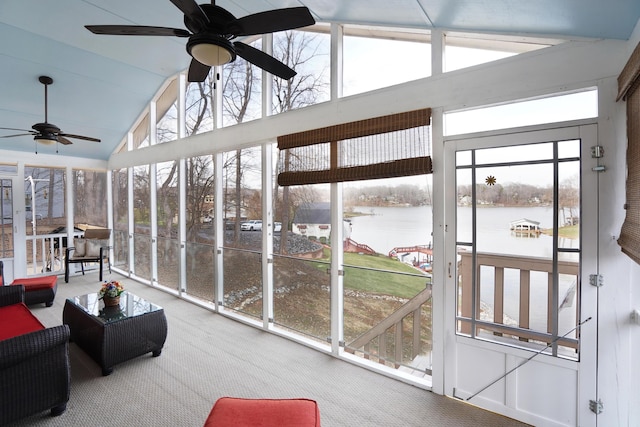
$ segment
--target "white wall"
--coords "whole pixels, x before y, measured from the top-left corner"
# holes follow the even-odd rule
[[[599,379],[599,398],[603,401],[604,411],[599,418],[601,425],[629,426],[640,425],[640,363],[636,360],[640,352],[640,326],[630,323],[630,314],[633,309],[640,309],[640,267],[621,252],[616,242],[624,218],[626,159],[626,106],[624,102],[613,103],[618,86],[614,83],[610,85],[607,95],[606,110],[601,110],[601,144],[605,146],[607,171],[603,176],[603,187],[600,192],[601,218],[599,251],[601,258],[600,271],[603,276],[604,284],[600,291]],[[627,59],[640,41],[640,21],[626,47]]]

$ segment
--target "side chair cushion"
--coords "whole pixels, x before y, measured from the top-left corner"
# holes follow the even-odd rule
[[[57,276],[53,275],[49,275],[51,276],[46,276],[15,279],[10,285],[23,285],[26,292],[37,290],[47,289],[54,288],[57,283]]]
[[[73,256],[78,257],[84,257],[86,252],[86,240],[83,238],[74,238],[74,245],[75,251],[73,252]]]
[[[320,427],[320,417],[318,405],[315,401],[308,399],[250,399],[223,397],[216,401],[203,427]]]
[[[0,341],[39,330],[45,329],[44,325],[34,316],[24,303],[19,303],[6,306],[0,307]]]

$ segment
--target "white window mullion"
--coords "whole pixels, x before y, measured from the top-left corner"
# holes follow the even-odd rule
[[[129,275],[135,275],[135,255],[134,251],[135,247],[135,234],[134,211],[134,168],[130,166],[127,170],[127,178],[128,182],[127,186],[128,212],[129,248]]]
[[[273,191],[272,183],[273,170],[273,146],[270,144],[263,144],[261,148],[262,150],[262,219],[263,223],[262,232],[262,256],[263,300],[262,310],[263,312],[263,327],[267,330],[270,322],[274,319],[273,296],[274,283],[273,278]]]
[[[224,225],[224,219],[223,210],[224,206],[223,193],[223,153],[219,152],[213,156],[215,181],[214,189],[215,193],[214,202],[214,207],[215,211],[214,218],[215,230],[214,267],[214,275],[213,279],[215,307],[218,311],[223,303],[223,279],[224,275],[223,266]]]
[[[330,301],[331,313],[331,346],[333,354],[339,354],[341,345],[344,340],[344,331],[343,298],[344,294],[343,285],[343,274],[344,270],[343,247],[344,232],[343,217],[343,187],[342,183],[331,183],[331,232],[330,236],[332,249],[331,254],[331,265],[330,269],[331,273]]]
[[[149,174],[150,198],[149,202],[150,206],[150,239],[151,243],[150,247],[151,273],[151,280],[152,284],[158,284],[158,274],[157,255],[158,241],[157,224],[158,226],[157,215],[157,164],[154,163],[149,166]]]
[[[178,178],[179,212],[178,216],[179,226],[179,233],[178,235],[180,252],[179,269],[179,292],[184,292],[187,288],[187,276],[186,272],[187,264],[186,219],[187,221],[186,196],[186,159],[181,157],[178,161]],[[178,139],[186,137],[186,99],[187,77],[185,73],[181,73],[178,78]]]

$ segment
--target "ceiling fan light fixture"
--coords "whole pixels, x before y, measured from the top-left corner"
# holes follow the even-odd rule
[[[42,133],[34,136],[34,141],[35,141],[44,145],[51,145],[57,142],[58,140],[56,135],[49,133]]]
[[[235,60],[236,54],[232,44],[226,39],[218,35],[212,34],[202,33],[191,36],[187,44],[187,50],[192,57],[199,62],[205,65],[212,66],[220,66]]]

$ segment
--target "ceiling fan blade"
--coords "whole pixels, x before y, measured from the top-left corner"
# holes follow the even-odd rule
[[[23,136],[30,136],[34,134],[32,133],[21,133],[23,134],[18,134],[8,135],[0,136],[0,138],[7,138]]]
[[[209,24],[210,20],[198,4],[193,0],[171,0],[171,2],[185,14],[185,23],[189,29],[190,29],[195,33],[200,31],[206,27]],[[195,24],[194,28],[191,24]]]
[[[238,56],[253,64],[278,77],[288,80],[296,75],[296,72],[285,64],[273,57],[251,46],[241,42],[235,42],[234,47]]]
[[[192,34],[186,30],[166,27],[144,26],[122,25],[86,25],[85,27],[94,34],[107,35],[123,35],[146,36],[167,36],[188,37]]]
[[[194,59],[192,59],[189,67],[188,74],[188,82],[203,82],[209,74],[211,67],[201,63]]]
[[[315,21],[307,7],[294,7],[274,10],[257,13],[240,18],[233,22],[229,26],[229,32],[237,36],[244,36],[270,33],[298,28],[315,24]]]
[[[66,143],[64,141],[63,143],[60,139],[65,138],[63,139],[70,138],[79,139],[88,141],[97,142],[101,142],[101,140],[96,138],[77,135],[64,133],[60,133],[56,136],[58,136],[60,142],[64,144]],[[70,140],[68,143],[71,144]]]
[[[0,127],[0,130],[10,130],[14,131],[29,132],[32,134],[35,134],[35,132],[31,130],[15,128],[12,128]]]
[[[71,141],[67,139],[60,135],[57,136],[57,141],[62,144],[65,145],[71,145],[72,143]]]

